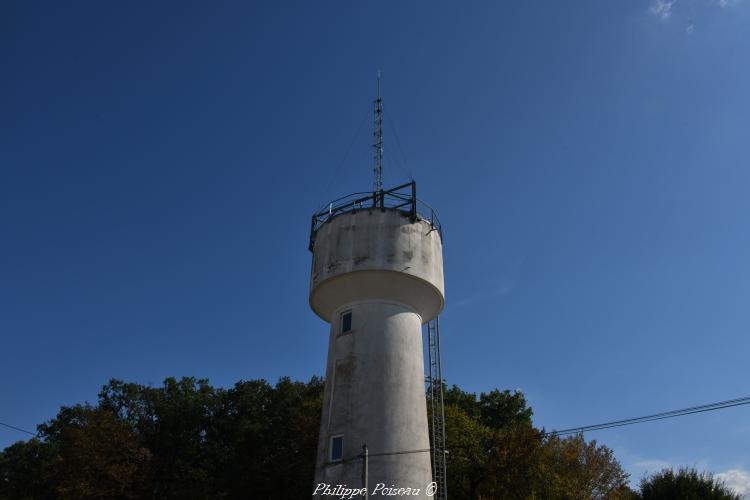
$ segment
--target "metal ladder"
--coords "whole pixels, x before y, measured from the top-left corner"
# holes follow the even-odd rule
[[[437,491],[433,498],[437,500],[447,500],[446,462],[445,435],[445,424],[443,394],[443,383],[441,367],[439,324],[439,316],[427,323],[429,376],[427,380],[428,384],[429,405],[431,424],[431,451],[433,479],[437,486]]]

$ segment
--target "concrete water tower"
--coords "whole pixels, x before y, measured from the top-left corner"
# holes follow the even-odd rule
[[[425,387],[422,326],[437,317],[444,304],[444,290],[441,228],[433,210],[417,200],[415,181],[384,191],[381,180],[382,150],[382,102],[378,94],[375,107],[375,182],[373,191],[346,196],[331,203],[313,216],[309,249],[313,252],[309,302],[313,311],[330,325],[326,380],[314,484],[343,485],[352,488],[362,487],[366,477],[370,495],[380,482],[398,488],[422,488],[419,497],[427,498],[426,487],[433,481]],[[367,446],[367,460],[363,459],[363,445]]]

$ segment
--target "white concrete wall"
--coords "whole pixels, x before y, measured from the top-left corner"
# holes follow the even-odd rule
[[[375,209],[342,214],[322,226],[315,237],[311,275],[310,303],[313,310],[323,319],[330,322],[332,312],[346,302],[382,298],[388,298],[408,304],[419,312],[425,322],[437,315],[444,305],[444,294],[442,244],[439,233],[428,222],[420,220],[413,222],[400,211]]]
[[[339,321],[333,321],[330,334],[326,384],[320,433],[315,483],[344,484],[354,487],[361,486],[362,461],[356,457],[362,452],[362,445],[367,443],[370,455],[428,449],[429,443],[424,384],[421,317],[406,305],[381,301],[367,301],[350,304],[336,311],[336,319],[343,310],[352,310],[352,332],[341,334]],[[373,456],[369,459],[369,484],[371,491],[377,483],[424,489],[431,481],[431,461],[428,451],[401,455]],[[331,436],[344,435],[344,463],[331,463],[329,446]]]
[[[318,230],[313,247],[310,298],[312,310],[331,325],[315,483],[361,487],[362,460],[357,458],[366,442],[371,456],[369,461],[370,489],[379,483],[406,488],[420,488],[425,499],[425,488],[431,481],[430,452],[402,453],[429,449],[425,391],[421,325],[437,315],[444,305],[443,286],[442,245],[439,234],[425,220],[412,221],[399,211],[374,209],[343,214],[326,223]],[[344,463],[331,463],[329,444],[333,435],[344,435]],[[349,334],[340,332],[340,312],[352,310],[353,329]]]

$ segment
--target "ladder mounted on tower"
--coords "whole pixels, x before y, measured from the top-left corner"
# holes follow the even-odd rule
[[[439,316],[427,323],[428,353],[429,374],[427,380],[428,386],[429,408],[431,428],[431,451],[433,479],[437,486],[437,490],[434,496],[435,500],[447,500],[446,457],[447,451],[445,447],[446,438],[443,393],[443,383],[441,367],[439,323]]]

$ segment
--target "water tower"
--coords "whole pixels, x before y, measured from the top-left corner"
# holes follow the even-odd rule
[[[335,200],[313,215],[309,249],[313,253],[309,302],[313,311],[330,325],[325,388],[314,483],[357,488],[367,485],[371,494],[379,483],[398,488],[421,488],[420,498],[428,498],[425,488],[435,479],[442,488],[436,498],[445,498],[442,399],[439,369],[439,341],[435,340],[437,316],[444,306],[444,290],[441,228],[434,211],[417,199],[415,181],[385,191],[382,185],[382,102],[379,91],[375,103],[375,179],[373,192],[352,194]],[[433,426],[432,444],[429,435],[422,334],[425,323],[429,334],[431,398]]]

